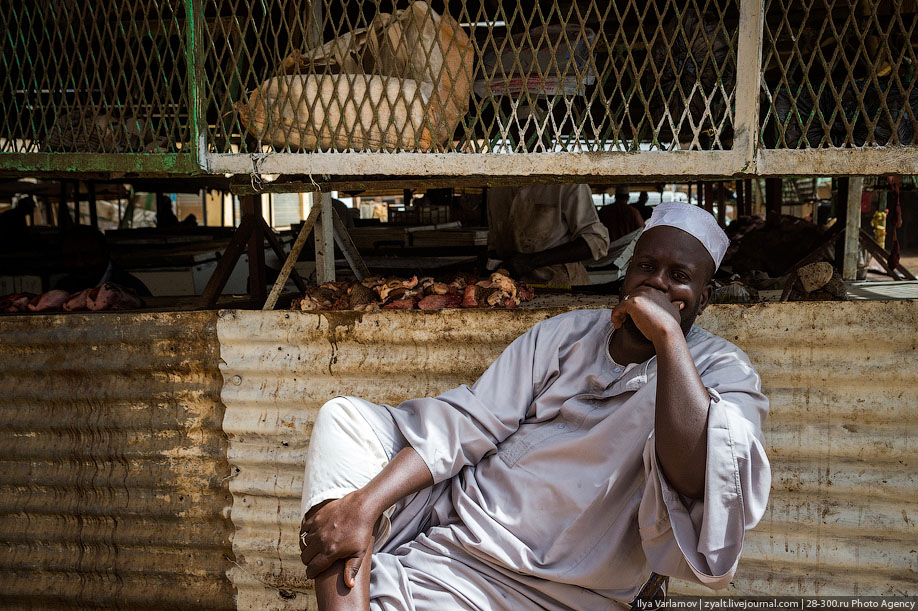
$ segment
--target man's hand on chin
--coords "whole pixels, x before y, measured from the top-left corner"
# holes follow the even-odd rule
[[[644,337],[655,345],[676,333],[682,335],[681,319],[680,312],[687,306],[683,301],[670,302],[664,292],[648,287],[639,287],[624,296],[612,312],[611,319],[614,327],[619,330],[629,318]]]

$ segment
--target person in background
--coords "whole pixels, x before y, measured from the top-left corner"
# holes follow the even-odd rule
[[[562,185],[529,185],[521,187],[496,187],[489,190],[486,204],[489,227],[488,244],[490,257],[501,261],[499,266],[505,269],[516,279],[527,282],[564,286],[589,284],[589,278],[582,261],[597,260],[606,255],[609,245],[609,235],[597,216],[589,184],[566,184]]]
[[[634,206],[638,211],[644,221],[648,220],[652,213],[652,208],[647,205],[649,198],[647,191],[640,191],[637,202]]]
[[[610,240],[614,241],[644,226],[644,220],[638,210],[629,204],[629,189],[627,185],[617,185],[614,202],[601,208],[598,215],[599,219],[608,231]]]
[[[29,247],[30,242],[30,229],[28,219],[33,215],[35,207],[34,199],[29,196],[19,200],[14,208],[0,214],[0,251],[10,252]]]
[[[175,227],[179,225],[179,221],[173,210],[172,199],[164,195],[159,195],[157,199],[156,216],[156,224],[158,228],[162,228]]]
[[[60,251],[70,273],[58,281],[54,288],[72,293],[109,283],[132,289],[141,297],[152,296],[150,291],[144,283],[135,276],[121,269],[112,261],[104,235],[99,231],[89,226],[79,225],[63,234],[60,245]]]

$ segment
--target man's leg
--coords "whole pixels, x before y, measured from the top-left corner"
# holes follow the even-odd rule
[[[344,574],[346,561],[342,560],[332,564],[330,568],[316,577],[314,581],[317,601],[319,611],[369,611],[369,592],[372,549],[372,544],[367,550],[355,579],[355,584],[353,588],[347,587],[344,580]],[[309,517],[326,503],[321,503],[308,511],[305,517]]]

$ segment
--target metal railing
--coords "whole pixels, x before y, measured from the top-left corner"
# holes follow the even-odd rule
[[[3,35],[0,54],[7,76],[0,84],[0,172],[138,172],[147,174],[252,173],[352,176],[749,176],[753,175],[918,173],[914,135],[918,128],[917,9],[914,0],[863,0],[855,3],[826,0],[545,0],[538,2],[343,0],[261,0],[148,0],[139,3],[22,2],[0,18]]]

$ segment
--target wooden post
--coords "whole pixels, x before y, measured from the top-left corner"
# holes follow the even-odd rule
[[[96,186],[93,180],[87,183],[88,189],[88,200],[90,219],[90,224],[93,228],[98,229],[98,218],[96,194]]]
[[[81,225],[80,195],[79,182],[77,181],[71,181],[73,185],[73,192],[74,214],[74,225]]]
[[[275,284],[272,288],[262,309],[268,311],[273,309],[291,273],[296,274],[295,269],[295,264],[303,247],[319,216],[320,210],[320,206],[313,206],[298,235],[295,241],[291,247],[291,250],[284,263]]]
[[[258,307],[263,304],[267,296],[265,272],[264,243],[263,225],[257,221],[261,215],[260,200],[260,195],[247,195],[241,197],[241,207],[242,217],[250,216],[255,220],[248,241],[249,275],[250,294]]]
[[[745,215],[744,204],[743,181],[737,180],[735,183],[735,188],[736,210],[737,217]]]
[[[714,214],[713,205],[713,184],[709,182],[704,183],[704,206],[705,210],[713,215]]]
[[[703,187],[703,183],[699,181],[696,187],[697,194],[698,206],[703,206],[704,204]]]
[[[726,220],[725,211],[726,207],[725,200],[725,194],[724,192],[726,183],[721,181],[718,185],[718,204],[717,217],[718,223],[723,229],[726,225]]]
[[[837,188],[834,203],[835,225],[841,229],[846,227],[847,223],[847,205],[850,181],[848,177],[839,177],[837,180]],[[845,249],[844,240],[839,240],[835,242],[834,257],[834,267],[839,273],[843,273],[843,264]]]
[[[850,177],[846,205],[846,215],[843,262],[842,276],[844,280],[856,280],[857,258],[859,245],[860,225],[861,216],[860,211],[863,188],[863,177]]]
[[[335,267],[333,210],[330,192],[321,192],[321,212],[317,221],[315,232],[315,247],[317,283],[335,282]]]
[[[72,224],[72,219],[70,215],[68,203],[67,186],[66,181],[62,180],[60,182],[60,189],[58,205],[58,227],[61,229],[68,229]]]
[[[777,223],[780,219],[782,208],[782,200],[783,178],[766,178],[766,192],[765,196],[766,202],[766,221],[770,223]]]
[[[750,216],[754,214],[754,210],[753,183],[751,179],[746,179],[743,181],[744,187],[744,193],[746,214]]]

